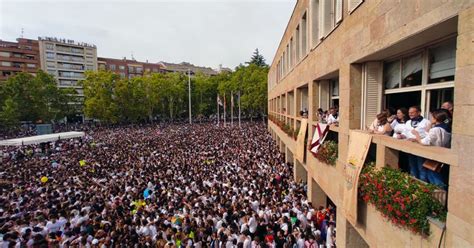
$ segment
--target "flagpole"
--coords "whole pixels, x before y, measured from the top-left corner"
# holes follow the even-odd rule
[[[188,99],[189,105],[189,124],[192,124],[192,120],[191,105],[191,86],[190,73],[190,69],[188,69],[188,95],[189,101]]]
[[[217,95],[217,124],[219,127],[220,121],[220,117],[219,108],[220,110],[219,103],[219,95]]]
[[[239,114],[238,112],[239,125],[239,129],[241,126],[241,98],[240,100],[241,96],[240,89],[239,92],[238,106]]]
[[[233,97],[233,93],[231,90],[231,126],[233,126],[233,112],[234,104]]]

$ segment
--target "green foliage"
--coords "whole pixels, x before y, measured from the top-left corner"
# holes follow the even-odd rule
[[[416,233],[429,235],[429,223],[427,217],[433,217],[445,222],[446,214],[446,210],[438,200],[432,196],[437,187],[420,181],[398,170],[385,167],[378,171],[373,165],[365,165],[359,179],[359,192],[360,196],[365,202],[369,202],[375,206],[381,213],[393,223],[402,227],[406,227]]]
[[[13,126],[18,125],[18,121],[44,122],[48,122],[61,119],[75,111],[68,103],[74,98],[70,95],[75,93],[73,89],[61,89],[57,87],[56,80],[50,75],[40,70],[34,76],[28,73],[21,72],[10,78],[4,83],[0,85],[0,104],[2,111],[0,114],[2,116],[0,125],[6,127],[12,128]],[[14,115],[13,110],[17,111]]]
[[[260,67],[268,67],[263,56],[263,55],[260,54],[258,48],[257,48],[252,56],[250,61],[245,63],[248,64],[253,64]]]
[[[19,121],[19,113],[18,104],[11,98],[7,98],[9,99],[5,100],[4,104],[2,107],[0,114],[0,120],[4,129],[11,129],[18,125]]]
[[[337,159],[338,155],[338,143],[335,141],[331,140],[327,140],[322,143],[317,152],[315,157],[320,161],[326,164],[335,166],[336,164]]]

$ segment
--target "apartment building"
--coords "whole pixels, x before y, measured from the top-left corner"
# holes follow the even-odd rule
[[[98,70],[108,70],[114,72],[118,74],[123,78],[132,78],[138,76],[142,76],[147,73],[165,73],[164,65],[160,63],[149,63],[148,61],[144,62],[137,61],[134,59],[128,59],[124,57],[123,59],[118,59],[98,57]]]
[[[61,39],[49,37],[38,37],[42,70],[46,71],[57,79],[58,87],[63,88],[75,88],[79,96],[83,96],[83,92],[81,86],[77,83],[84,78],[84,72],[89,70],[92,71],[97,71],[97,49],[95,45],[79,42],[72,40]]]
[[[474,28],[474,1],[433,1],[415,0],[411,1],[365,0],[298,0],[279,45],[268,74],[268,88],[269,130],[288,161],[294,164],[295,179],[308,182],[308,197],[314,206],[334,205],[337,209],[337,234],[336,243],[338,247],[474,247],[474,214],[471,210],[474,202],[473,172],[474,150],[474,129],[470,125],[474,120],[473,56]],[[429,220],[430,233],[426,235],[417,234],[389,220],[374,206],[356,198],[357,212],[355,216],[348,214],[347,175],[351,138],[358,137],[359,132],[370,136],[370,145],[377,169],[388,167],[398,169],[403,162],[400,158],[403,153],[415,155],[446,164],[449,170],[449,189],[443,192],[447,211],[446,221]],[[363,131],[383,109],[419,105],[424,116],[428,116],[430,111],[439,107],[444,101],[453,101],[454,109],[451,148],[425,146],[412,142],[381,135],[369,134]],[[301,130],[307,121],[306,140],[311,140],[318,124],[318,108],[325,110],[331,107],[339,107],[339,125],[331,125],[329,132],[338,146],[338,156],[334,167],[323,163],[309,152],[307,141],[303,146],[283,129],[275,122],[283,122],[288,127]],[[300,115],[300,110],[308,109],[307,119]]]
[[[19,72],[27,72],[35,74],[38,69],[40,69],[39,48],[38,41],[29,39],[18,38],[16,42],[12,42],[0,40],[0,81],[4,81],[9,77]]]

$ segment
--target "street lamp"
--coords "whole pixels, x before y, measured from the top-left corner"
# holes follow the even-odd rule
[[[188,104],[189,110],[189,124],[192,124],[192,120],[191,105],[191,88],[190,71],[192,70],[188,69],[188,102],[189,106]]]

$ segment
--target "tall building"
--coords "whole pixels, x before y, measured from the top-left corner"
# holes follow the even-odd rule
[[[308,183],[308,197],[314,207],[332,205],[337,209],[336,223],[337,233],[337,247],[440,247],[474,247],[474,213],[471,206],[474,202],[473,167],[474,128],[470,125],[474,120],[474,102],[473,73],[474,1],[395,1],[385,0],[375,1],[353,0],[298,0],[279,45],[268,74],[268,89],[269,129],[274,139],[288,162],[294,163],[294,175],[296,180],[302,180]],[[357,185],[350,184],[358,178],[356,173],[351,175],[353,147],[364,146],[363,140],[350,140],[360,136],[369,137],[369,158],[374,159],[376,169],[389,167],[400,171],[408,163],[402,158],[413,155],[443,163],[449,172],[448,191],[438,190],[440,202],[446,204],[447,214],[446,222],[429,219],[430,235],[420,235],[406,228],[407,223],[385,218],[390,208],[381,210],[348,192],[357,192]],[[419,105],[424,116],[428,116],[430,111],[440,107],[444,101],[454,101],[454,109],[451,148],[428,146],[383,135],[369,134],[363,131],[383,109]],[[339,126],[330,126],[327,138],[337,143],[338,156],[334,167],[317,159],[309,150],[308,144],[299,138],[295,140],[288,130],[306,128],[301,124],[308,123],[306,138],[310,143],[319,121],[318,108],[325,110],[332,107],[339,107]],[[309,110],[307,119],[299,114],[305,109]],[[400,183],[410,184],[412,180]]]
[[[146,73],[164,73],[164,66],[160,63],[149,63],[148,61],[144,62],[137,61],[133,59],[125,59],[127,58],[119,59],[108,58],[98,57],[98,70],[107,70],[112,71],[118,74],[124,78],[132,78],[138,76],[142,76]]]
[[[13,75],[18,72],[28,72],[34,74],[40,67],[39,48],[38,41],[29,39],[19,38],[18,37],[17,42],[12,42],[0,40],[0,81],[6,80],[8,77]]]
[[[95,71],[97,70],[97,49],[95,45],[79,42],[75,42],[72,40],[61,39],[48,37],[38,37],[41,59],[41,68],[52,75],[57,79],[58,87],[63,88],[75,88],[77,91],[79,96],[83,96],[82,88],[77,83],[84,78],[84,72],[88,70]]]

